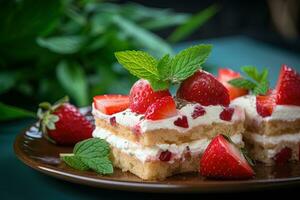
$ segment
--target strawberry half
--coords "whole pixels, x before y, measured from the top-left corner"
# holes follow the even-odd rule
[[[94,99],[94,104],[95,108],[103,113],[110,115],[115,113],[120,112],[128,108],[129,106],[129,97],[124,95],[119,95],[112,94],[108,95],[102,95],[96,96],[92,99]]]
[[[293,105],[300,106],[300,74],[290,67],[286,65],[282,65],[279,77],[276,88],[277,93],[276,102],[279,105]]]
[[[254,176],[254,172],[246,159],[242,153],[237,147],[232,144],[222,135],[217,135],[211,142],[208,146],[203,155],[200,161],[200,174],[205,177],[213,178],[226,179],[246,179],[250,178]]]
[[[94,127],[92,123],[86,119],[84,115],[82,115],[76,107],[68,103],[67,97],[59,101],[52,106],[48,103],[41,103],[38,112],[38,116],[40,120],[40,127],[46,139],[56,144],[65,145],[73,145],[80,141],[87,139],[92,137],[92,134]]]
[[[220,68],[218,72],[217,80],[221,82],[228,90],[230,98],[230,100],[232,100],[238,97],[243,96],[247,94],[248,94],[248,90],[239,88],[236,88],[227,82],[233,79],[240,78],[241,76],[239,73],[227,68]]]
[[[145,79],[140,79],[133,85],[130,91],[129,98],[129,106],[132,111],[140,114],[144,114],[150,105],[154,103],[157,100],[163,97],[167,96],[171,96],[170,92],[168,90],[158,91],[154,91],[148,81],[144,80]]]
[[[145,119],[157,120],[162,119],[168,118],[176,115],[177,113],[176,106],[175,102],[171,96],[167,96],[157,100],[156,102],[149,106],[146,112],[145,113]]]
[[[177,92],[177,96],[182,99],[192,102],[196,102],[199,103],[204,106],[215,105],[219,105],[228,106],[230,102],[228,91],[224,86],[222,83],[221,83],[211,74],[202,70],[199,70],[196,72],[190,77],[182,82]]]
[[[276,106],[276,102],[275,95],[276,97],[275,91],[270,90],[265,96],[261,95],[262,96],[256,96],[256,109],[259,115],[263,117],[266,117],[271,116],[272,113],[275,106]]]

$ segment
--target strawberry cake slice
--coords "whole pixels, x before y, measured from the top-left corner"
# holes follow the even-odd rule
[[[288,161],[299,161],[300,141],[300,75],[293,69],[285,65],[283,65],[281,69],[279,78],[275,90],[270,90],[264,95],[248,95],[238,98],[233,101],[233,105],[237,105],[243,108],[246,116],[245,125],[246,130],[244,136],[246,145],[250,151],[250,155],[257,160],[269,164],[277,164],[284,163]]]

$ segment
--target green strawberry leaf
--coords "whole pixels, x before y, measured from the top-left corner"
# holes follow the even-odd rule
[[[87,159],[89,158],[83,158],[82,161],[91,169],[97,172],[97,173],[104,174],[112,174],[113,172],[113,166],[111,162],[107,157],[101,157],[103,158],[96,157],[98,158]]]
[[[124,51],[120,52],[116,52],[115,55],[119,63],[125,68],[132,74],[140,78],[150,80],[154,79],[158,80],[159,78],[157,67],[157,60],[149,54],[145,52],[141,51]]]
[[[89,168],[85,163],[81,161],[80,157],[72,155],[67,155],[61,154],[61,159],[69,166],[75,169],[83,171],[88,170]]]
[[[170,75],[169,73],[170,78],[169,79],[174,83],[180,82],[180,81],[184,80],[195,73],[195,71],[196,71],[201,68],[201,65],[205,62],[209,55],[211,51],[212,47],[212,45],[197,45],[186,49],[180,52],[171,60],[170,65]]]
[[[73,150],[75,155],[80,157],[83,158],[88,158],[103,157],[108,155],[110,151],[109,146],[109,145],[105,140],[97,138],[91,138],[80,142],[75,145],[74,150]]]

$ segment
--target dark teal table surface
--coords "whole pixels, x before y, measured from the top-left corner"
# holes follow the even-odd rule
[[[63,199],[65,200],[70,199],[74,200],[81,199],[158,199],[201,198],[209,198],[213,194],[189,195],[183,194],[179,195],[165,194],[148,194],[107,190],[88,187],[62,181],[42,174],[26,166],[17,159],[13,151],[13,143],[15,138],[22,130],[30,125],[34,121],[30,120],[21,120],[17,121],[13,121],[0,124],[0,175],[1,179],[0,186],[0,199],[45,199],[43,200],[53,199],[58,200]],[[231,37],[205,41],[214,45],[214,50],[208,61],[209,66],[213,66],[213,71],[216,71],[216,67],[231,67],[235,69],[242,65],[251,64],[259,66],[265,66],[270,67],[272,84],[276,81],[280,64],[285,63],[291,65],[300,70],[300,56],[281,49],[276,48],[244,37]],[[299,191],[293,188],[283,188],[282,190],[270,191],[274,194]],[[251,192],[246,195],[251,195],[256,196],[262,194],[262,192]],[[181,48],[191,44],[183,44],[178,47]],[[220,194],[216,197],[227,197]]]

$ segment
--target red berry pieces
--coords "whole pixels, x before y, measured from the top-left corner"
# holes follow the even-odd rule
[[[217,135],[211,142],[208,146],[201,158],[200,163],[200,175],[210,178],[229,179],[246,179],[250,178],[254,176],[254,172],[247,161],[244,156],[238,148],[225,139],[223,135]]]
[[[205,109],[201,106],[200,105],[196,105],[194,108],[194,110],[191,116],[192,116],[193,119],[195,119],[199,117],[204,115],[206,113]]]
[[[133,132],[136,136],[140,136],[142,132],[141,133],[141,129],[140,124],[136,124],[133,128],[132,130]]]
[[[111,94],[109,95],[99,95],[94,97],[94,104],[95,108],[103,113],[110,115],[115,113],[120,112],[128,108],[129,104],[129,100],[128,96],[123,95],[119,95]]]
[[[116,118],[114,115],[113,117],[112,117],[109,119],[110,123],[112,126],[116,126],[117,125]]]
[[[168,90],[158,91],[155,92],[151,87],[148,81],[144,80],[145,79],[140,79],[133,85],[130,91],[129,98],[130,105],[129,106],[132,111],[140,114],[144,114],[149,106],[159,99],[166,96],[171,96],[170,92]]]
[[[277,93],[276,102],[279,105],[293,105],[300,106],[300,74],[295,71],[295,70],[291,68],[286,65],[282,65],[279,77],[276,88]]]
[[[290,158],[291,158],[292,154],[292,150],[290,148],[286,147],[282,149],[281,150],[281,151],[276,154],[273,158],[273,160],[274,160],[276,164],[282,164],[287,163]]]
[[[171,160],[172,154],[170,151],[166,150],[166,151],[161,152],[159,156],[159,160],[163,162],[167,162]]]
[[[231,121],[234,111],[234,108],[229,107],[225,107],[222,112],[221,112],[219,117],[221,117],[219,118],[225,121]]]
[[[217,80],[219,80],[228,90],[230,98],[230,100],[232,100],[238,97],[248,94],[248,90],[243,89],[239,88],[236,88],[227,82],[233,79],[240,78],[241,76],[239,73],[227,68],[220,68],[218,72],[218,75]]]
[[[200,104],[204,106],[215,105],[219,105],[228,106],[230,102],[228,91],[224,86],[224,85],[217,80],[213,75],[202,70],[199,70],[193,75],[181,83],[181,84],[177,92],[178,97],[187,101],[200,103]]]
[[[270,90],[266,96],[256,96],[256,109],[259,115],[263,117],[266,117],[271,116],[272,113],[274,108],[276,106],[275,97],[275,92]]]
[[[149,106],[145,114],[145,119],[156,120],[168,118],[176,115],[177,113],[175,102],[171,96],[167,96],[157,100],[156,102]]]
[[[189,127],[187,117],[183,115],[184,116],[179,117],[174,121],[174,125],[185,128],[188,128]]]

